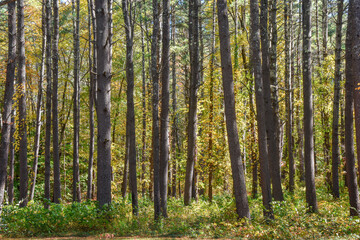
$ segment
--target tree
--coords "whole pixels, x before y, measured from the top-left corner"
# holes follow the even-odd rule
[[[342,29],[343,7],[343,0],[337,0],[337,10],[336,33],[335,61],[334,93],[333,108],[332,138],[332,191],[334,198],[339,198],[339,164],[340,160],[339,143],[339,109],[340,95],[340,91],[341,71],[340,73],[341,65],[341,59]]]
[[[190,71],[190,96],[189,100],[188,123],[188,129],[187,127],[188,139],[187,159],[186,168],[185,183],[184,196],[184,205],[190,205],[192,194],[192,190],[194,178],[194,170],[197,154],[196,140],[197,136],[197,92],[199,85],[200,74],[199,61],[199,19],[198,15],[199,11],[199,4],[198,0],[189,0],[189,41],[190,63],[191,68]]]
[[[7,175],[7,166],[9,154],[9,148],[11,137],[10,139],[11,128],[13,124],[12,121],[12,107],[13,101],[15,73],[16,59],[16,27],[15,2],[10,2],[8,6],[8,58],[7,63],[6,78],[4,99],[2,117],[3,125],[1,131],[0,154],[0,207],[1,209],[4,200],[5,190],[5,186]]]
[[[317,212],[318,209],[317,204],[315,184],[314,150],[313,123],[313,103],[312,92],[311,69],[311,0],[304,0],[302,4],[303,14],[303,88],[304,110],[304,150],[305,154],[304,158],[305,162],[305,172],[306,194],[306,201],[309,208],[309,212]]]
[[[127,115],[126,122],[128,134],[126,135],[128,144],[127,145],[127,153],[129,164],[130,182],[130,186],[132,193],[132,206],[134,215],[138,215],[138,199],[137,186],[136,163],[136,150],[135,127],[134,97],[134,75],[133,52],[133,43],[134,21],[132,18],[133,14],[132,7],[132,3],[126,0],[122,0],[122,8],[125,25],[126,41],[126,68],[127,90]]]
[[[153,184],[154,206],[154,217],[156,221],[160,216],[160,187],[159,183],[160,179],[160,167],[159,142],[159,115],[158,111],[159,93],[159,73],[157,67],[157,62],[158,40],[160,32],[159,11],[159,4],[158,0],[152,0],[153,14],[153,27],[151,47],[151,74],[153,91],[152,94],[152,135],[152,150],[153,172]]]
[[[263,91],[265,112],[266,136],[267,140],[268,152],[268,158],[270,170],[270,173],[274,199],[278,201],[283,201],[283,196],[281,184],[280,165],[279,151],[277,143],[274,116],[274,110],[272,106],[271,96],[270,81],[269,56],[269,46],[268,31],[267,27],[268,23],[268,0],[261,0],[260,25],[261,42],[262,70]]]
[[[360,206],[356,172],[354,152],[353,125],[354,96],[354,92],[359,91],[357,86],[356,88],[354,84],[360,82],[360,78],[359,74],[360,68],[359,64],[360,62],[360,39],[357,37],[360,33],[360,13],[357,11],[360,7],[360,0],[350,0],[349,3],[348,22],[348,26],[346,34],[346,53],[345,58],[346,62],[345,69],[346,78],[345,87],[345,142],[346,164],[347,185],[349,194],[350,208],[350,216],[360,216]],[[357,122],[360,119],[356,119]]]
[[[80,0],[72,0],[73,12],[75,19],[73,20],[74,28],[73,33],[74,57],[74,94],[73,101],[74,99],[73,110],[73,122],[74,130],[73,135],[74,133],[73,140],[73,201],[81,202],[80,184],[79,161],[79,145],[80,111],[80,51],[80,16]]]
[[[162,69],[161,73],[162,89],[161,109],[161,113],[160,120],[161,118],[160,139],[160,191],[161,211],[163,216],[167,218],[167,201],[168,179],[169,157],[169,104],[170,96],[169,91],[170,79],[169,81],[170,73],[170,0],[163,0],[163,17],[162,15],[163,23],[162,46],[162,59],[161,57],[162,65],[161,63]]]
[[[269,169],[268,156],[265,121],[265,105],[264,100],[263,85],[261,63],[259,21],[259,15],[258,2],[259,1],[255,0],[250,2],[250,20],[251,24],[250,41],[251,60],[252,64],[255,83],[255,88],[256,108],[257,112],[258,134],[259,158],[260,163],[261,181],[261,186],[263,199],[264,211],[264,216],[269,218],[273,218],[273,214],[271,206],[271,199],[270,176]]]
[[[21,199],[20,207],[26,207],[28,200],[28,182],[27,159],[27,132],[26,109],[26,77],[25,54],[25,37],[24,28],[25,30],[24,21],[24,0],[18,0],[17,3],[17,55],[18,62],[17,67],[17,93],[18,103],[18,111],[19,117],[17,126],[19,133],[19,150],[20,172],[20,201]]]
[[[53,0],[53,30],[52,53],[53,72],[52,105],[52,112],[53,118],[52,116],[53,130],[53,156],[54,178],[54,203],[60,203],[61,197],[61,191],[60,170],[59,147],[58,126],[59,128],[58,119],[58,67],[59,55],[58,51],[59,33],[59,13],[58,0]]]
[[[97,88],[96,93],[97,97],[96,106],[97,117],[98,135],[97,152],[98,156],[97,163],[97,198],[100,207],[111,203],[111,130],[110,113],[111,105],[110,101],[111,85],[111,63],[110,58],[111,56],[109,35],[110,35],[109,27],[108,0],[95,0],[96,24],[97,64]]]
[[[244,171],[242,165],[241,153],[237,128],[235,106],[234,87],[232,69],[230,46],[230,39],[229,26],[227,12],[227,4],[226,0],[218,0],[217,3],[218,17],[219,31],[220,45],[221,61],[224,97],[225,106],[226,124],[230,156],[231,161],[234,190],[237,212],[240,218],[246,218],[250,219],[250,213],[248,203]]]

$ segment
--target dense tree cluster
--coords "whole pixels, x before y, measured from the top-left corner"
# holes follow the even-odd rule
[[[339,191],[346,188],[349,194],[351,216],[360,215],[358,184],[360,180],[360,101],[359,97],[360,71],[360,1],[300,0],[236,0],[190,1],[150,0],[71,0],[5,0],[0,2],[0,73],[1,94],[0,193],[0,205],[20,202],[20,207],[25,207],[29,201],[43,199],[46,209],[50,202],[72,201],[79,202],[86,198],[97,200],[101,208],[110,205],[113,198],[124,198],[131,193],[133,215],[139,214],[138,197],[150,197],[154,203],[154,218],[168,217],[167,202],[169,197],[183,198],[184,204],[189,205],[200,196],[208,197],[211,203],[214,194],[232,193],[235,199],[237,215],[241,218],[250,218],[248,195],[256,199],[260,185],[265,218],[274,218],[272,201],[284,201],[284,191],[292,193],[305,184],[308,212],[318,212],[316,186],[326,183],[334,198],[339,198]]]

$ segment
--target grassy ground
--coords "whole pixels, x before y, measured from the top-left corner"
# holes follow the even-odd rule
[[[169,219],[162,219],[158,222],[153,222],[153,203],[147,199],[139,199],[139,217],[133,217],[131,213],[131,204],[129,200],[125,201],[120,200],[114,202],[108,211],[98,211],[94,202],[89,202],[70,204],[51,205],[50,210],[45,210],[40,202],[33,202],[26,208],[20,209],[16,206],[6,206],[3,210],[0,229],[0,233],[4,237],[64,237],[61,239],[74,239],[87,237],[89,239],[104,239],[118,237],[124,237],[136,239],[157,238],[165,239],[176,238],[196,238],[273,239],[360,239],[360,218],[349,218],[349,207],[347,195],[343,194],[339,200],[332,200],[332,196],[324,189],[318,189],[319,214],[306,214],[304,188],[299,188],[294,196],[286,194],[284,203],[274,202],[273,205],[275,220],[267,221],[262,217],[261,198],[249,200],[251,211],[251,222],[245,223],[237,219],[234,202],[231,196],[216,196],[212,204],[205,199],[201,199],[190,206],[185,207],[180,199],[170,199],[168,203]]]

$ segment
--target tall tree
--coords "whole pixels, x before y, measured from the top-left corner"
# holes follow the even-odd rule
[[[58,122],[58,67],[59,55],[58,51],[59,33],[59,13],[58,0],[53,0],[53,31],[52,52],[53,74],[52,104],[52,108],[53,140],[53,157],[54,179],[54,203],[60,203],[61,195],[60,167],[59,145]]]
[[[132,19],[133,13],[133,6],[131,1],[126,0],[122,0],[122,8],[125,26],[126,40],[126,68],[127,90],[127,114],[126,123],[128,132],[126,136],[128,139],[127,152],[129,164],[130,182],[130,186],[132,194],[132,206],[134,215],[138,215],[138,197],[137,186],[136,163],[136,150],[135,127],[135,121],[134,98],[134,75],[133,52],[134,20]]]
[[[17,55],[18,62],[17,67],[17,85],[18,107],[19,120],[17,125],[18,129],[19,137],[19,150],[20,172],[20,207],[26,207],[28,200],[28,182],[27,159],[27,132],[26,109],[26,78],[25,45],[25,36],[24,13],[24,0],[18,0],[17,3]]]
[[[337,10],[336,33],[335,61],[334,93],[333,108],[332,138],[332,191],[334,198],[339,198],[339,164],[340,160],[339,141],[339,109],[340,97],[341,67],[341,59],[342,31],[343,9],[343,0],[337,0]]]
[[[304,158],[305,164],[305,171],[306,193],[306,201],[309,208],[309,212],[317,212],[318,209],[317,202],[315,184],[314,144],[313,127],[313,101],[312,92],[311,69],[311,0],[305,0],[302,2],[303,22],[303,88],[304,110],[304,150],[305,154]]]
[[[234,88],[230,47],[230,35],[226,0],[218,0],[217,4],[219,31],[220,45],[221,61],[224,97],[226,122],[230,157],[231,161],[234,190],[237,212],[240,218],[246,218],[250,219],[250,214],[246,190],[244,170],[242,166],[241,152],[237,127],[236,118],[235,103]]]
[[[45,200],[44,204],[47,209],[49,206],[48,204],[50,200],[50,186],[51,164],[51,154],[50,150],[51,142],[51,88],[52,90],[51,81],[51,14],[52,16],[51,9],[51,4],[50,0],[46,0],[45,14],[46,20],[45,19],[46,33],[46,58],[45,62],[46,68],[46,112],[45,147],[45,174],[44,195]]]
[[[80,0],[72,0],[74,19],[73,21],[74,25],[73,35],[74,55],[74,93],[73,102],[74,100],[73,109],[73,124],[74,128],[73,137],[73,194],[73,201],[81,202],[80,184],[79,161],[79,142],[80,120],[80,60],[80,4]]]
[[[46,43],[46,37],[45,14],[45,0],[42,3],[42,53],[41,60],[40,73],[38,85],[37,105],[36,108],[36,125],[34,143],[34,158],[32,170],[32,178],[29,196],[29,200],[33,200],[34,195],[35,191],[35,187],[37,178],[38,164],[40,144],[41,126],[42,111],[43,91],[43,80],[45,71]]]
[[[163,0],[163,13],[162,17],[163,23],[162,46],[162,57],[161,59],[162,63],[161,80],[162,86],[161,97],[162,95],[161,104],[161,113],[160,120],[161,118],[160,139],[160,189],[161,211],[163,216],[167,218],[167,200],[168,180],[169,158],[169,108],[170,96],[169,91],[170,79],[169,81],[170,73],[170,0]]]
[[[152,135],[152,152],[153,174],[153,185],[154,207],[154,217],[156,221],[160,215],[160,187],[159,183],[160,177],[160,167],[159,140],[159,115],[158,111],[159,93],[159,73],[157,67],[157,63],[158,59],[157,52],[159,47],[158,40],[160,32],[159,9],[159,0],[152,0],[153,14],[153,27],[151,47],[151,73],[153,93],[152,94]]]
[[[198,0],[189,0],[189,41],[190,63],[191,68],[190,71],[190,96],[189,100],[188,123],[188,143],[187,156],[186,171],[185,180],[184,197],[184,201],[185,205],[190,205],[192,194],[192,190],[194,178],[194,170],[197,154],[196,137],[197,139],[197,93],[199,85],[200,74],[199,61],[199,4]]]
[[[360,0],[349,0],[348,25],[346,36],[346,53],[345,58],[346,62],[345,69],[346,78],[345,87],[346,92],[345,95],[345,142],[346,164],[347,183],[350,203],[350,216],[360,216],[360,206],[356,172],[354,152],[353,125],[354,96],[359,90],[354,84],[360,83],[360,77],[358,73],[360,72],[360,41],[359,37],[360,31],[360,12],[357,10],[360,9]],[[355,121],[359,121],[359,119],[355,119]]]
[[[13,123],[10,130],[10,145],[8,162],[9,168],[9,173],[7,185],[8,185],[8,200],[9,204],[13,204],[14,200],[14,169],[15,151],[14,146],[15,138],[14,140],[15,129],[14,110],[13,110],[11,122]]]
[[[111,56],[109,35],[110,35],[109,27],[108,0],[95,0],[96,23],[97,65],[97,83],[96,96],[97,96],[96,105],[98,133],[97,152],[98,157],[97,162],[97,198],[100,207],[111,203],[111,127],[110,114],[111,104],[110,100],[111,92],[111,62],[110,60]]]
[[[272,106],[271,95],[270,80],[269,57],[269,52],[268,25],[268,0],[261,0],[260,25],[261,43],[262,69],[262,73],[263,91],[265,114],[266,134],[268,150],[268,157],[273,194],[274,199],[278,201],[283,201],[283,196],[281,184],[280,166],[279,149],[277,149],[276,131],[274,127],[275,126],[274,117],[274,110]]]
[[[0,156],[0,207],[1,209],[4,200],[6,180],[7,176],[7,165],[8,161],[10,140],[11,140],[10,136],[12,124],[12,107],[13,101],[15,73],[16,59],[16,27],[15,2],[10,2],[8,5],[8,58],[7,63],[6,78],[4,100],[3,107],[2,118],[3,125],[1,131]]]
[[[264,216],[269,218],[273,218],[273,215],[271,205],[271,197],[270,178],[268,158],[267,141],[266,137],[265,108],[263,86],[261,63],[260,41],[259,20],[259,13],[258,0],[250,1],[250,20],[251,24],[250,41],[251,60],[252,64],[255,83],[255,88],[256,108],[257,112],[258,134],[259,156],[260,165],[261,181],[261,186],[263,199],[264,211]]]

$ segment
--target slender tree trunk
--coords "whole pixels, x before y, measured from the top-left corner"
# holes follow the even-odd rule
[[[295,165],[293,155],[293,151],[292,122],[292,77],[293,75],[291,71],[292,69],[291,62],[292,54],[291,33],[290,35],[291,28],[290,15],[291,17],[292,0],[287,1],[285,0],[284,4],[285,4],[284,12],[285,32],[285,78],[286,100],[286,106],[287,118],[286,125],[287,147],[287,151],[289,163],[289,190],[292,194],[294,192],[295,184]]]
[[[58,66],[59,56],[58,52],[59,32],[59,15],[58,0],[53,0],[53,37],[52,48],[53,48],[52,52],[53,74],[53,87],[52,91],[53,93],[52,98],[53,96],[52,103],[52,110],[53,118],[52,116],[53,130],[53,155],[54,177],[54,203],[60,203],[61,197],[61,192],[60,169],[59,149],[58,118]]]
[[[167,201],[168,179],[169,157],[169,102],[170,97],[169,90],[170,80],[169,82],[170,72],[170,0],[163,0],[163,13],[162,17],[163,23],[162,46],[162,64],[161,78],[162,86],[161,97],[162,95],[161,104],[161,113],[160,120],[161,118],[160,139],[160,190],[161,210],[163,217],[167,218]]]
[[[97,198],[100,207],[111,203],[111,129],[110,114],[111,104],[110,100],[111,92],[111,54],[110,47],[111,43],[109,37],[110,34],[109,23],[108,4],[108,0],[95,0],[96,23],[97,65],[97,77],[96,100],[97,123],[98,129],[98,136],[97,151],[98,155],[97,164]]]
[[[262,66],[262,74],[263,90],[265,113],[266,134],[266,138],[268,149],[268,158],[270,170],[270,173],[274,199],[278,201],[283,201],[283,196],[281,183],[280,164],[279,153],[279,149],[277,149],[276,131],[274,128],[275,124],[274,119],[274,110],[272,107],[270,81],[269,56],[269,46],[268,31],[267,27],[268,23],[268,0],[261,0],[260,27],[261,40]]]
[[[45,63],[46,67],[46,80],[47,84],[46,91],[46,119],[45,142],[45,181],[44,188],[45,200],[44,204],[45,208],[49,208],[50,196],[50,190],[51,160],[51,154],[50,150],[51,144],[51,91],[52,87],[51,80],[51,14],[51,5],[50,0],[46,0],[46,8],[45,12],[46,18],[46,59]]]
[[[88,0],[88,19],[89,23],[88,27],[89,35],[89,63],[90,79],[89,102],[89,119],[90,135],[89,156],[88,169],[87,192],[87,199],[91,199],[93,194],[92,190],[93,180],[93,171],[94,149],[94,141],[95,143],[94,134],[94,109],[95,97],[96,75],[96,37],[95,22],[94,5],[93,0]]]
[[[339,198],[339,165],[340,161],[339,140],[339,110],[340,98],[341,66],[341,61],[342,29],[343,7],[343,0],[337,0],[337,11],[336,34],[335,61],[335,67],[334,90],[333,112],[332,135],[332,191],[334,199]]]
[[[250,214],[247,196],[244,171],[242,163],[238,132],[236,120],[234,89],[230,48],[230,40],[229,25],[227,11],[227,4],[226,0],[217,0],[218,19],[219,29],[221,61],[223,84],[226,120],[226,124],[229,148],[232,169],[233,183],[237,213],[240,218],[246,218],[250,219]]]
[[[259,31],[259,15],[258,2],[259,1],[255,0],[250,2],[250,12],[251,30],[250,37],[251,59],[253,70],[255,82],[255,91],[257,115],[258,131],[259,155],[261,178],[261,185],[263,198],[264,212],[264,216],[269,218],[273,218],[273,214],[271,204],[271,197],[270,178],[267,147],[265,115],[265,108],[261,64],[260,40]]]
[[[134,75],[133,52],[133,34],[134,24],[132,21],[132,3],[126,0],[122,0],[122,7],[124,19],[126,36],[126,67],[127,89],[127,115],[126,124],[128,128],[128,132],[126,136],[129,139],[125,142],[128,142],[127,149],[129,165],[130,185],[132,196],[132,206],[134,215],[138,215],[138,199],[137,186],[136,163],[136,150],[135,127],[135,122],[134,99]]]
[[[28,200],[28,182],[27,159],[27,132],[26,109],[26,78],[25,45],[25,38],[24,34],[25,30],[24,21],[24,0],[18,0],[17,3],[17,51],[18,55],[17,57],[18,61],[17,70],[17,83],[18,93],[17,93],[19,97],[18,102],[18,107],[19,121],[17,125],[19,132],[19,150],[20,172],[20,207],[26,207]]]
[[[305,154],[304,158],[305,166],[306,197],[306,201],[310,212],[318,212],[316,193],[315,184],[314,147],[313,124],[313,102],[312,91],[311,68],[311,0],[305,0],[302,2],[303,14],[303,88],[304,110],[304,150]]]
[[[324,61],[327,56],[328,54],[327,44],[328,40],[328,0],[322,0],[322,22],[323,44],[323,55]]]
[[[346,61],[345,70],[346,78],[345,87],[346,91],[345,98],[345,141],[346,163],[346,170],[348,187],[350,204],[350,216],[360,216],[360,206],[356,172],[354,152],[353,125],[354,98],[357,101],[356,94],[359,91],[355,85],[360,82],[359,70],[360,72],[360,41],[358,37],[360,33],[360,14],[358,10],[360,7],[360,0],[349,0],[348,26],[346,36],[346,53],[345,57]],[[355,119],[356,123],[360,119]]]
[[[176,194],[177,174],[177,167],[178,149],[177,144],[178,146],[178,127],[177,123],[178,119],[177,112],[177,100],[176,87],[177,83],[176,74],[176,53],[177,52],[173,51],[172,56],[172,107],[173,115],[172,136],[172,146],[171,146],[173,154],[172,173],[172,196],[176,198]],[[175,47],[176,41],[176,29],[175,6],[173,6],[171,17],[172,29],[172,46]]]
[[[42,35],[43,33],[42,40],[42,54],[40,70],[40,75],[38,85],[37,105],[36,108],[36,123],[34,143],[34,158],[32,170],[32,178],[30,190],[29,195],[29,199],[33,201],[35,191],[35,187],[37,178],[38,163],[39,155],[40,143],[41,127],[42,109],[43,89],[42,91],[43,85],[43,81],[45,69],[46,47],[46,37],[45,14],[45,1],[43,1],[42,6]]]
[[[197,93],[199,82],[200,75],[199,62],[199,19],[198,15],[199,11],[199,4],[198,0],[189,0],[189,40],[190,62],[191,69],[190,76],[190,97],[189,101],[188,124],[188,142],[187,159],[185,180],[184,199],[184,205],[190,205],[191,201],[192,189],[194,177],[194,169],[197,155],[196,153],[197,123]]]
[[[80,24],[80,0],[72,0],[73,6],[73,12],[76,17],[74,20],[74,30],[73,34],[74,44],[74,95],[73,124],[74,128],[73,139],[73,196],[73,201],[81,202],[80,182],[79,163],[79,148],[80,114],[80,54],[80,28],[79,30]]]
[[[159,47],[158,42],[160,28],[159,13],[159,0],[152,0],[153,14],[153,28],[151,48],[151,73],[153,86],[152,101],[152,119],[153,117],[152,130],[153,134],[152,139],[152,152],[153,174],[153,185],[154,199],[154,217],[156,221],[160,216],[160,187],[159,183],[160,179],[160,171],[159,136],[159,115],[158,111],[159,93],[159,73],[157,67],[157,60],[158,62],[157,52]]]
[[[16,62],[16,27],[15,2],[10,2],[8,5],[8,55],[6,75],[6,80],[5,87],[3,109],[2,114],[3,120],[2,118],[3,125],[1,129],[0,162],[0,209],[2,209],[2,205],[4,200],[6,180],[7,176],[7,167],[9,152],[9,147],[11,138],[12,116],[12,109],[14,89],[15,72]]]

